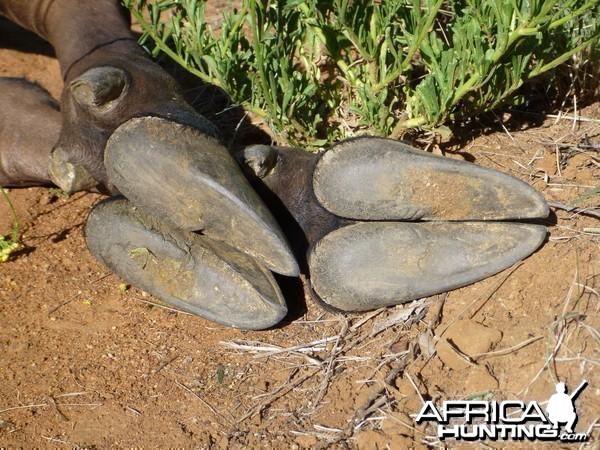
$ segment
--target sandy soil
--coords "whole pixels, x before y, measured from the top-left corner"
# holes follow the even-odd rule
[[[591,383],[577,399],[578,431],[591,433],[597,440],[600,411],[599,342],[600,253],[599,222],[591,216],[557,209],[548,222],[549,240],[529,259],[495,276],[465,288],[403,306],[347,317],[325,313],[308,298],[304,310],[273,331],[247,332],[224,328],[196,317],[151,305],[152,297],[132,287],[124,293],[118,288],[123,282],[95,261],[85,247],[81,231],[90,207],[102,197],[84,192],[66,198],[44,187],[9,191],[22,224],[24,248],[0,269],[0,447],[18,448],[49,447],[99,448],[156,447],[205,448],[311,448],[335,443],[337,447],[363,448],[458,447],[466,444],[436,440],[433,427],[413,421],[423,401],[473,398],[547,401],[559,379],[573,389],[584,378]],[[532,126],[519,118],[502,117],[502,125],[475,128],[442,147],[453,157],[468,157],[478,164],[505,171],[530,183],[554,203],[567,204],[583,196],[599,184],[600,103],[578,111],[593,122],[545,119]],[[0,76],[17,76],[36,81],[58,98],[62,86],[57,64],[50,53],[29,35],[1,26]],[[8,206],[0,200],[0,233],[9,231],[11,224]],[[598,195],[580,201],[576,206],[600,213]],[[503,443],[486,442],[493,447],[503,447]]]

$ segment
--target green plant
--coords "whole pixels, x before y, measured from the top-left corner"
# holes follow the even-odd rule
[[[297,11],[293,2],[280,2],[277,8],[262,2],[244,1],[240,10],[234,9],[223,15],[219,32],[210,28],[205,21],[206,1],[186,1],[182,2],[162,1],[152,2],[147,5],[150,16],[149,22],[144,18],[143,11],[147,2],[126,0],[125,5],[130,9],[145,31],[140,44],[148,47],[152,55],[156,56],[162,51],[203,80],[223,88],[227,93],[253,113],[268,122],[272,129],[278,129],[284,141],[295,142],[300,139],[316,136],[328,108],[328,102],[320,97],[323,92],[319,87],[321,72],[315,63],[317,47],[316,36],[312,38],[312,46],[306,46],[307,30],[301,22],[301,13]],[[163,22],[162,18],[167,11],[173,13],[170,22]]]
[[[571,57],[598,42],[600,27],[594,20],[587,23],[591,27],[588,31],[569,29],[570,33],[565,33],[564,24],[573,22],[583,14],[593,12],[599,1],[556,0],[510,1],[466,0],[460,9],[456,9],[451,29],[451,41],[446,41],[434,32],[422,41],[421,52],[429,72],[413,91],[407,91],[407,105],[410,109],[411,120],[405,125],[438,125],[450,118],[461,118],[494,109],[505,102],[527,81],[557,67]]]
[[[445,131],[444,124],[465,119],[521,100],[519,93],[526,83],[569,62],[589,92],[597,91],[600,24],[598,17],[599,0],[387,0],[379,2],[358,0],[239,0],[239,7],[223,11],[219,30],[211,28],[206,21],[206,0],[123,0],[145,32],[140,42],[155,56],[163,52],[203,80],[221,87],[236,101],[268,122],[280,143],[320,145],[363,132],[395,137],[412,128]]]
[[[6,262],[9,258],[11,254],[18,250],[20,246],[19,233],[19,220],[13,205],[8,195],[2,186],[0,186],[0,191],[8,204],[12,216],[13,224],[11,231],[6,234],[0,235],[0,262]]]
[[[138,259],[142,260],[142,269],[145,269],[151,256],[156,256],[148,248],[144,247],[139,247],[129,251],[128,254],[131,259]]]

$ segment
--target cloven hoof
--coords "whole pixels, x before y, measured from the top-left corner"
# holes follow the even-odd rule
[[[318,242],[309,252],[309,265],[313,290],[326,305],[345,312],[363,311],[381,307],[395,305],[458,288],[494,275],[528,256],[542,244],[547,232],[544,226],[526,224],[483,222],[442,222],[412,223],[390,222],[360,222],[334,231]]]
[[[308,262],[313,293],[324,306],[345,312],[362,311],[406,302],[471,284],[501,271],[530,255],[543,243],[547,232],[544,226],[509,221],[542,218],[548,215],[548,205],[542,196],[527,184],[509,175],[469,163],[432,155],[394,140],[364,137],[349,140],[336,145],[322,155],[308,157],[299,150],[254,145],[240,153],[237,157],[255,177],[254,182],[259,191],[274,193],[302,227],[309,239]],[[298,179],[288,176],[290,166],[302,174],[303,186],[298,186]],[[313,195],[304,195],[302,204],[289,192],[311,190]],[[307,211],[318,211],[319,222],[306,217]],[[337,222],[327,218],[327,214],[339,218]]]
[[[278,323],[287,314],[287,308],[278,286],[271,272],[254,259],[222,242],[196,233],[174,229],[142,211],[123,197],[111,197],[97,204],[90,213],[85,229],[86,243],[94,257],[123,279],[153,295],[169,305],[227,326],[255,330],[268,328]]]
[[[428,153],[398,141],[378,138],[356,138],[337,144],[324,154],[318,163],[313,178],[314,191],[320,203],[331,212],[341,217],[359,220],[516,220],[546,217],[550,211],[543,197],[526,183],[507,174],[470,163]]]

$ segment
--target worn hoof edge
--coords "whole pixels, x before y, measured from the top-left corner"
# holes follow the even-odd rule
[[[350,225],[336,230],[319,241],[309,252],[310,277],[313,291],[325,305],[337,310],[347,312],[364,311],[403,303],[465,286],[500,272],[533,253],[544,241],[546,234],[545,226],[511,223],[479,222],[436,222],[422,223],[366,222]]]
[[[158,117],[137,117],[126,122],[116,129],[107,142],[105,153],[105,164],[110,181],[133,203],[163,221],[183,230],[190,231],[202,230],[203,234],[223,241],[256,259],[275,272],[289,276],[299,276],[299,268],[286,239],[275,220],[243,175],[237,163],[222,144],[214,137],[195,128]]]
[[[85,229],[86,243],[96,259],[126,281],[148,292],[167,304],[179,309],[227,326],[252,330],[269,328],[278,323],[287,313],[287,307],[277,284],[271,272],[253,259],[222,242],[194,233],[174,229],[153,217],[146,214],[122,197],[112,197],[97,204],[90,213]]]

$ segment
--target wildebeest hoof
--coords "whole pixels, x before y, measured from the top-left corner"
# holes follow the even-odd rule
[[[548,207],[543,197],[527,184],[506,174],[469,163],[431,155],[397,141],[365,137],[352,139],[336,145],[322,155],[305,153],[297,149],[261,146],[249,147],[236,156],[250,173],[258,191],[265,196],[274,195],[300,226],[308,242],[308,265],[313,293],[327,306],[347,312],[367,310],[401,303],[457,288],[483,279],[509,267],[528,256],[541,245],[546,235],[545,226],[488,221],[547,217]]]
[[[299,275],[299,268],[285,237],[271,214],[242,174],[238,165],[225,148],[217,139],[193,127],[156,117],[138,117],[127,121],[114,131],[107,143],[105,151],[105,165],[109,178],[119,191],[136,205],[163,221],[183,230],[192,231],[200,230],[207,236],[221,240],[255,258],[275,272],[290,276]]]
[[[255,260],[222,242],[194,233],[174,229],[132,205],[129,201],[121,197],[112,197],[95,205],[88,219],[85,230],[86,242],[92,254],[113,272],[132,284],[150,293],[164,302],[177,308],[225,325],[246,329],[263,329],[275,325],[286,315],[287,309],[277,284],[270,272]]]
[[[69,162],[69,154],[61,147],[57,147],[52,152],[50,156],[48,170],[49,175],[53,183],[60,187],[63,191],[69,195],[79,191],[88,190],[98,185],[98,181],[93,178],[83,166]]]
[[[541,245],[546,235],[545,226],[511,223],[477,222],[433,222],[423,223],[379,222],[362,222],[336,230],[318,242],[309,252],[309,261],[312,289],[326,305],[345,312],[362,311],[402,303],[465,286],[500,272],[528,256]]]
[[[326,152],[317,164],[314,176],[314,191],[320,203],[328,210],[341,217],[360,220],[507,220],[547,217],[549,211],[547,203],[538,192],[522,181],[504,173],[465,162],[431,154],[394,140],[364,137],[349,140],[336,145]]]

